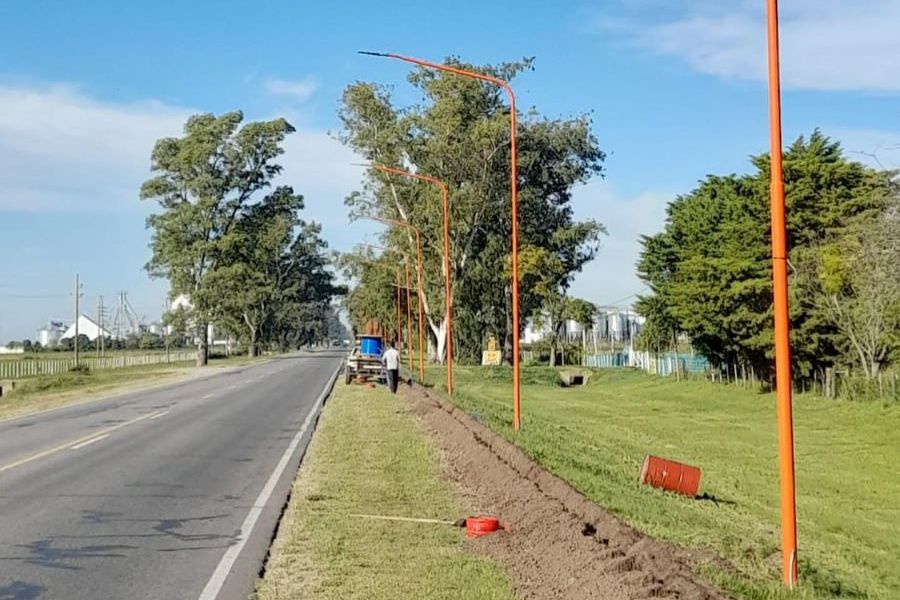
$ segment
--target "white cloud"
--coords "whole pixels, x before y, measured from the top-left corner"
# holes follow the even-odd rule
[[[318,81],[311,77],[307,77],[298,81],[292,81],[274,78],[265,81],[265,89],[272,95],[289,97],[295,101],[301,103],[307,101],[316,91],[319,87]]]
[[[629,304],[635,300],[633,295],[643,289],[644,285],[636,276],[635,265],[641,252],[640,236],[659,232],[664,224],[666,204],[676,195],[657,191],[646,191],[633,196],[625,196],[619,193],[606,181],[595,181],[576,191],[573,206],[577,219],[595,218],[607,227],[609,234],[604,240],[603,246],[595,260],[587,265],[574,281],[571,293],[598,304]]]
[[[284,167],[282,181],[304,196],[305,202],[304,218],[322,223],[323,235],[331,247],[346,250],[368,233],[377,228],[365,220],[349,225],[348,210],[343,201],[353,190],[360,189],[365,168],[353,164],[362,162],[361,158],[326,132],[308,129],[301,129],[287,138],[284,145],[285,153],[279,160]]]
[[[166,135],[177,135],[190,111],[153,102],[114,104],[90,98],[74,87],[56,85],[37,87],[16,87],[0,86],[0,190],[0,211],[20,211],[24,212],[63,211],[79,212],[121,210],[138,203],[138,188],[149,169],[149,156],[155,140]]]
[[[141,182],[149,175],[150,155],[154,142],[161,137],[180,135],[186,118],[197,111],[150,101],[124,104],[97,100],[72,86],[49,85],[28,87],[0,87],[0,202],[0,211],[93,213],[126,211],[140,208],[138,193]],[[340,236],[346,228],[346,210],[342,201],[360,182],[361,169],[352,165],[360,159],[325,131],[303,128],[286,138],[285,153],[281,158],[285,180],[307,198],[307,217],[321,221]],[[302,115],[292,115],[292,123],[301,120]]]
[[[781,3],[780,27],[782,79],[785,87],[813,90],[900,92],[900,41],[900,3],[896,0],[794,0]],[[678,57],[698,71],[728,79],[764,81],[766,77],[766,36],[764,2],[744,0],[624,0],[620,7],[627,16],[603,17],[599,22],[604,28],[626,36],[640,46],[662,54]]]

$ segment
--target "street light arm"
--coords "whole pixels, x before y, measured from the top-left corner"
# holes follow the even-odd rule
[[[437,186],[442,190],[442,193],[447,193],[449,188],[440,180],[433,177],[391,167],[381,164],[371,164],[370,167],[376,170],[387,173],[416,179],[428,182]]]
[[[423,67],[441,71],[448,72],[473,78],[488,82],[503,88],[512,98],[514,95],[510,86],[506,81],[497,77],[448,65],[392,53],[384,53],[368,51],[358,51],[359,54],[396,59]]]

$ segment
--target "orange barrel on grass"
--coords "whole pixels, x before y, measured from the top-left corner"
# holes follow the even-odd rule
[[[640,475],[640,482],[657,488],[678,493],[691,497],[697,496],[701,476],[701,470],[696,467],[682,463],[650,455],[647,455],[644,460]]]

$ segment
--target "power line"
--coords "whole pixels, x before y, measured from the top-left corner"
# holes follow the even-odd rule
[[[55,298],[68,297],[70,294],[0,294],[0,297],[8,298],[25,299],[44,299]]]
[[[597,305],[599,306],[617,306],[623,303],[624,301],[637,296],[643,292],[649,290],[649,286],[643,286],[642,288],[635,292],[624,297],[608,303],[603,303]]]

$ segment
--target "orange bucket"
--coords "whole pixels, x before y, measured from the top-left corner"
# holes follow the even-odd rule
[[[502,529],[498,519],[493,517],[468,517],[466,520],[466,537],[471,538],[478,537],[492,533]]]
[[[696,467],[650,455],[644,459],[640,475],[640,482],[657,488],[693,497],[697,495],[702,471]]]

